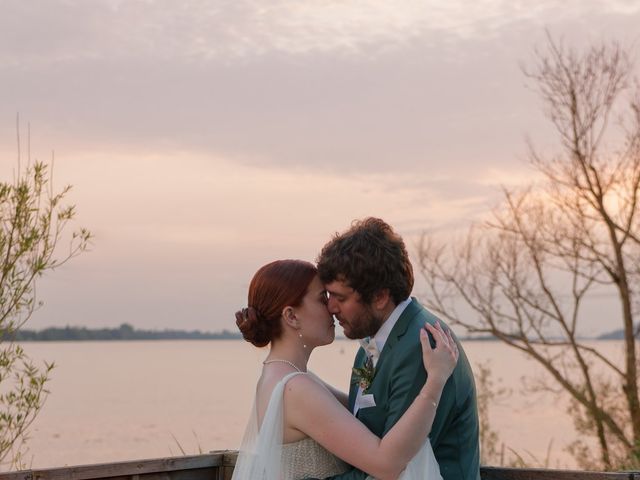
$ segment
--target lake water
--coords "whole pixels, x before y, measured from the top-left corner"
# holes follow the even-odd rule
[[[238,447],[252,401],[254,386],[267,350],[256,349],[242,341],[201,341],[79,342],[27,343],[23,347],[33,359],[55,361],[56,366],[48,387],[51,393],[41,413],[32,426],[28,457],[34,468],[108,462],[206,452],[217,449],[234,449]],[[473,366],[490,360],[493,379],[514,390],[510,397],[492,406],[490,411],[491,423],[503,442],[530,461],[531,455],[543,462],[551,443],[551,466],[574,467],[574,461],[563,449],[576,435],[562,403],[552,396],[531,395],[520,392],[521,376],[541,373],[541,369],[522,354],[497,342],[468,342],[464,345]],[[347,389],[350,369],[358,344],[348,340],[338,340],[331,345],[314,350],[309,368],[334,385]],[[597,342],[597,348],[608,353],[621,350],[618,342]]]

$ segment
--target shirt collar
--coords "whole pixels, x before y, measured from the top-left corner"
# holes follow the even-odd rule
[[[379,351],[381,352],[388,338],[390,333],[401,315],[406,308],[411,302],[412,298],[407,298],[407,299],[398,304],[381,326],[373,338],[375,341]]]

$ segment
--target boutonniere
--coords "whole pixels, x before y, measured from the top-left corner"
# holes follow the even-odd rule
[[[358,384],[362,389],[365,393],[371,385],[372,382],[375,375],[375,368],[373,365],[372,359],[368,356],[363,367],[354,367],[352,370],[355,382],[352,382]]]

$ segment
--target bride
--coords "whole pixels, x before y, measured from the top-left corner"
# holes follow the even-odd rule
[[[327,294],[313,264],[298,260],[280,260],[265,265],[253,276],[248,293],[248,307],[236,313],[236,322],[245,339],[258,347],[271,346],[256,387],[255,401],[233,475],[232,480],[294,480],[308,478],[322,478],[343,473],[350,464],[378,479],[437,480],[441,478],[428,438],[442,390],[457,361],[458,350],[449,332],[445,333],[440,325],[432,326],[427,323],[420,333],[424,365],[429,373],[420,393],[395,425],[380,439],[371,432],[347,409],[347,395],[326,384],[306,368],[313,348],[331,343],[336,335],[334,321],[327,309]],[[430,346],[426,330],[431,333],[436,343],[434,349]]]

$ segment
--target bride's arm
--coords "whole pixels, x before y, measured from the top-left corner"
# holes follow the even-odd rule
[[[303,375],[296,376],[288,382],[285,391],[285,412],[288,426],[298,429],[350,464],[379,479],[396,478],[423,444],[431,428],[442,390],[457,361],[457,350],[452,338],[439,327],[429,326],[428,327],[436,340],[436,347],[431,349],[426,333],[421,334],[421,339],[424,361],[430,371],[427,380],[415,400],[398,421],[381,440],[372,433],[346,409],[338,403],[330,392],[311,378]]]
[[[340,403],[346,408],[348,408],[348,394],[339,390],[326,382],[312,372],[307,372],[314,377],[317,381],[323,384]]]

